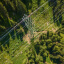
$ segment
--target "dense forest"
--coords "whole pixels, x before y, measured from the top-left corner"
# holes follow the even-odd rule
[[[0,0],[0,33],[1,35],[3,31],[7,31],[5,30],[7,29],[14,26],[16,23],[17,25],[18,20],[22,17],[25,12],[26,14],[26,7],[24,3],[20,0]]]
[[[3,33],[3,31],[6,31],[6,29],[9,29],[10,27],[13,27],[14,25],[17,24],[18,21],[19,19],[22,18],[23,15],[27,13],[27,14],[29,14],[34,11],[34,10],[37,9],[39,6],[46,2],[47,0],[46,1],[44,0],[43,2],[42,0],[35,0],[34,2],[33,0],[0,0],[0,34],[2,34]],[[53,19],[54,19],[54,23],[56,19],[54,19],[55,17],[58,17],[58,18],[63,15],[61,15],[61,12],[63,12],[63,9],[64,7],[63,6],[64,6],[64,1],[63,0],[51,0],[49,1],[49,6],[52,7],[53,10],[53,15],[54,16]],[[62,17],[59,19],[59,21],[63,24],[63,21],[61,22],[62,19]],[[54,12],[54,10],[56,10],[56,12]],[[45,16],[47,13],[45,13]],[[51,5],[52,3],[53,5]],[[60,11],[60,10],[62,10]],[[55,2],[55,3],[54,2]],[[53,3],[54,3],[54,4]],[[60,4],[60,5],[59,4]],[[58,5],[59,5],[59,6]],[[59,16],[60,15],[60,16]],[[58,17],[59,16],[59,17]]]
[[[24,14],[28,15],[35,11],[37,9],[41,6],[42,6],[41,9],[37,10],[31,17],[32,22],[35,21],[35,28],[36,30],[37,28],[36,33],[40,32],[38,33],[42,32],[43,33],[36,39],[35,39],[34,35],[33,38],[29,38],[32,40],[30,40],[30,44],[25,43],[27,42],[25,40],[28,38],[26,37],[23,41],[24,36],[29,35],[26,33],[29,33],[29,30],[26,26],[24,29],[24,24],[26,23],[23,23],[18,26],[10,33],[4,38],[0,41],[0,64],[64,64],[64,0],[0,0],[0,39],[3,36],[9,31],[16,25],[21,21],[24,15]],[[45,22],[49,22],[51,24],[52,22],[53,20],[53,26],[46,30],[47,31],[45,32],[42,31],[45,31],[44,29],[47,25],[46,26]],[[25,44],[27,48],[26,47],[24,51],[22,52],[24,53],[19,54],[18,50],[19,51],[20,51],[24,49],[24,48],[23,44],[24,46]],[[18,52],[19,57],[13,58],[15,57]],[[43,6],[42,5],[47,2],[48,1],[47,5]],[[36,15],[41,14],[38,16]],[[44,26],[44,27],[41,26],[45,25]],[[28,45],[30,46],[28,47],[27,46]],[[18,48],[18,49],[15,48],[19,47]],[[8,62],[8,63],[6,62],[7,60]],[[54,26],[54,30],[53,28]],[[42,28],[39,28],[40,27]],[[5,45],[2,45],[3,44]]]
[[[62,37],[61,37],[60,33],[56,33],[50,32],[48,31],[47,33],[43,33],[39,38],[39,41],[37,41],[33,43],[32,44],[29,48],[30,49],[26,50],[27,62],[27,64],[42,64],[46,63],[47,64],[46,62],[46,58],[49,57],[51,61],[53,61],[53,64],[63,64],[64,62],[64,42],[61,41]],[[51,64],[52,64],[52,63],[48,62]]]

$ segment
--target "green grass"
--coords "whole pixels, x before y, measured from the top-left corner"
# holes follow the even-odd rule
[[[13,62],[12,62],[10,57],[8,53],[7,52],[3,52],[2,56],[1,54],[0,57],[0,64],[11,64],[9,63],[13,64]]]
[[[46,58],[46,62],[50,64],[51,64],[51,62],[49,56]]]
[[[25,53],[25,50],[28,48],[29,44],[27,42],[23,43],[23,45],[18,46],[18,48],[16,47],[14,48],[15,51],[14,51],[14,53],[11,53],[12,52],[12,50],[9,50],[9,54],[6,51],[3,51],[3,53],[0,55],[0,64],[6,63],[5,64],[10,64],[11,63],[11,64],[18,64],[19,63],[19,64],[23,64],[23,62],[26,62],[24,60],[26,60],[26,53]],[[21,54],[21,51],[22,51],[22,54]],[[10,48],[12,48],[11,46]],[[28,45],[28,46],[27,45]],[[26,46],[27,46],[27,47]],[[16,48],[17,48],[17,49]],[[15,49],[16,49],[16,50]]]
[[[64,34],[61,33],[62,39],[63,42],[64,40]]]
[[[52,22],[53,21],[53,13],[52,13],[52,8],[51,7],[50,8],[48,4],[47,5],[45,5],[44,10],[41,10],[41,11],[39,10],[37,12],[32,15],[32,19],[35,25],[34,27],[37,31],[41,31],[45,29],[45,27],[49,27],[47,26],[47,23],[54,23],[54,22]],[[49,7],[49,9],[47,9]],[[42,9],[42,8],[41,8]],[[44,10],[45,10],[45,11]],[[44,11],[44,12],[43,12]],[[40,15],[39,14],[40,14]]]
[[[29,44],[26,42],[25,41],[21,41],[20,35],[18,35],[19,36],[19,38],[17,36],[15,36],[15,38],[13,39],[10,34],[10,38],[8,42],[7,41],[5,47],[7,48],[5,49],[4,46],[2,47],[3,48],[3,52],[1,52],[1,54],[0,54],[0,64],[4,64],[5,63],[5,64],[18,64],[18,63],[23,64],[22,62],[23,62],[24,59],[26,59],[25,51],[29,47],[26,47]],[[9,47],[7,46],[7,43],[9,43]],[[24,53],[20,54],[21,53],[21,51]],[[18,57],[15,56],[18,54]],[[14,31],[14,35],[16,35]],[[21,59],[19,60],[19,59]],[[19,62],[17,63],[17,62]],[[12,34],[13,35],[13,34]],[[24,34],[25,35],[25,34]],[[26,48],[25,47],[26,47]],[[24,48],[25,48],[25,49]],[[19,54],[18,53],[19,53]]]
[[[25,46],[20,48],[19,52],[17,50],[17,55],[19,53],[19,55],[14,58],[13,61],[14,64],[23,64],[27,61],[26,52],[25,51],[28,47],[26,49],[27,43]],[[22,54],[21,52],[22,50]],[[29,45],[28,44],[28,46],[29,46]]]

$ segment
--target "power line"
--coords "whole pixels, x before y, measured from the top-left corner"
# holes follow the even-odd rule
[[[48,29],[50,27],[49,25]]]
[[[43,6],[47,4],[49,1],[46,2],[41,6],[38,8],[33,12],[21,21],[15,26],[8,32],[2,37],[0,38],[0,42],[2,39],[3,38],[9,34],[13,29],[14,31],[14,27],[15,28],[24,21],[33,14],[37,11]]]
[[[1,36],[2,36],[8,31],[13,27],[8,28],[3,34],[0,35]],[[23,19],[21,17],[17,22],[17,23]],[[41,2],[41,4],[42,4],[42,3]],[[15,26],[15,25],[14,24],[14,26]]]
[[[5,42],[8,42],[10,38],[9,39],[4,42],[4,43],[0,45],[0,47],[5,44],[7,43]],[[10,37],[16,37],[14,36],[15,34],[12,36]],[[18,34],[18,33],[20,30],[16,33],[17,34]],[[25,27],[24,25],[23,29]],[[16,35],[16,36],[17,36],[17,35]]]
[[[16,48],[15,50],[10,53],[12,53],[22,45],[25,43],[23,43],[17,47]],[[6,52],[9,50],[5,50],[7,51],[4,51],[4,53],[1,53],[0,56]],[[25,46],[27,44],[26,42]]]
[[[51,24],[48,28],[51,26],[52,26]],[[39,34],[36,36],[37,37]],[[61,18],[61,17],[60,16],[60,18]]]
[[[22,51],[27,47],[25,46],[23,50]],[[51,26],[53,25],[50,25],[47,29]],[[14,59],[18,54],[13,58]],[[38,36],[38,35],[37,34],[37,36]],[[27,46],[28,46],[28,45],[27,44]]]
[[[2,32],[4,33],[0,35],[1,36],[2,36],[8,31],[12,29],[12,27],[8,28],[5,32]],[[21,17],[17,22],[17,23],[23,19]],[[15,26],[14,24],[13,26]]]
[[[42,13],[48,10],[47,9],[49,10],[50,7],[47,8],[42,12],[39,14],[35,16],[33,20]],[[55,2],[51,5],[53,5],[57,2]]]
[[[53,18],[55,16],[52,17],[48,23],[50,22],[50,21],[52,22],[54,21],[52,21],[51,21]],[[43,27],[47,22],[42,26]],[[56,16],[56,18],[54,20],[58,18]],[[61,15],[63,13],[62,11]],[[38,26],[39,27],[42,25]],[[60,15],[59,14],[59,16],[60,16]]]
[[[4,45],[3,43],[2,45]],[[6,42],[7,42],[7,41],[6,40]]]
[[[39,34],[34,37],[34,38],[38,36]],[[64,12],[63,11],[63,13],[64,13]],[[61,17],[60,16],[60,18],[61,18]],[[57,20],[56,19],[56,21],[57,21]]]

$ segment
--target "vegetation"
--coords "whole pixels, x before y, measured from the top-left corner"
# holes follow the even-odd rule
[[[47,0],[0,0],[0,38],[6,34],[7,33],[8,33],[7,36],[6,36],[0,40],[0,64],[45,64],[43,63],[48,64],[64,64],[64,0],[49,0],[51,1]],[[20,25],[19,25],[15,28],[9,33],[7,32],[9,31],[22,20],[23,15],[25,14],[29,15],[30,14],[34,11],[39,7],[45,3],[47,2],[47,4],[46,4],[40,8],[40,9],[35,12],[30,16],[28,17],[31,17],[26,19],[30,20],[26,22],[29,24],[30,24],[31,24],[31,26],[29,25],[29,29],[27,27],[25,23],[25,22],[20,23]],[[28,36],[29,35],[29,31],[30,29],[31,37],[32,35],[35,37],[31,38],[30,36],[31,40],[24,36]],[[30,40],[30,43],[29,43],[26,41],[27,39]],[[32,28],[32,24],[35,24],[33,26],[33,30],[31,30]],[[32,22],[34,23],[29,23],[31,22]],[[35,32],[32,31],[34,30]],[[24,38],[25,40],[22,39]]]
[[[17,24],[19,18],[20,19],[23,15],[25,12],[26,14],[26,7],[22,1],[20,0],[12,0],[14,1],[10,0],[0,0],[0,28],[1,32],[0,30],[0,35],[4,33],[2,32],[7,30],[5,29],[10,29],[8,28],[12,27]]]
[[[34,46],[34,48],[30,47],[29,48],[26,52],[27,52],[26,57],[27,55],[27,64],[41,64],[46,63],[47,56],[48,57],[49,57],[51,62],[58,64],[63,64],[64,62],[64,42],[61,41],[62,37],[56,33],[53,33],[48,31],[47,34],[44,34],[44,33],[39,37],[39,41],[35,42],[31,42],[35,45],[30,44],[33,46]],[[34,52],[34,50],[35,50],[35,51]],[[50,62],[49,61],[49,63],[50,63]]]

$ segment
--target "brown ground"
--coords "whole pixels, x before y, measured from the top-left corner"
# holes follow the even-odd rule
[[[30,36],[29,38],[30,34],[26,34],[23,38],[23,40],[28,42],[29,45],[30,43]],[[47,31],[43,31],[39,32],[34,32],[34,37],[40,33],[40,34],[45,33],[47,33]],[[56,32],[58,30],[53,28],[51,28],[53,29],[48,31],[51,31]]]
[[[23,38],[24,41],[27,41],[28,44],[30,44],[30,36],[29,38],[30,34],[26,34]]]

